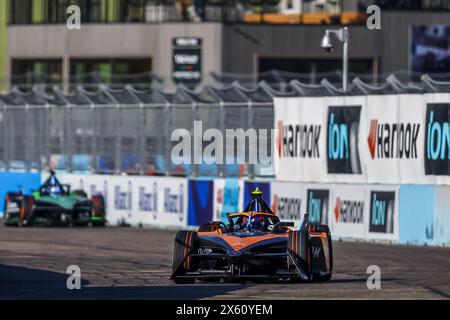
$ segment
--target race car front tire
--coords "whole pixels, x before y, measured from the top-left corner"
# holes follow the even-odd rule
[[[191,284],[195,283],[195,278],[189,278],[177,277],[181,276],[192,269],[192,257],[188,257],[188,254],[196,248],[197,233],[190,231],[178,231],[175,238],[173,253],[173,259],[172,266],[173,272],[177,273],[173,278],[174,282],[178,284]]]

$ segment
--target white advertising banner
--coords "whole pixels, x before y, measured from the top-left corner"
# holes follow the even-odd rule
[[[319,182],[352,182],[356,183],[365,181],[365,168],[360,152],[363,146],[364,141],[360,139],[360,130],[365,120],[364,113],[366,97],[326,97],[276,98],[274,108],[276,133],[275,146],[275,154],[274,161],[277,180],[286,181]]]
[[[275,141],[275,155],[274,160],[276,176],[278,180],[287,181],[309,181],[322,182],[326,181],[326,162],[325,157],[326,129],[324,125],[326,116],[325,107],[326,109],[324,98],[313,98],[306,97],[302,98],[274,98],[274,109],[276,134]]]
[[[424,116],[424,102],[423,95],[384,95],[382,96],[368,96],[367,101],[366,116],[367,120],[362,129],[361,137],[367,137],[364,146],[364,155],[367,171],[367,183],[426,183],[431,181],[425,180],[424,169]]]
[[[187,179],[183,178],[172,178],[166,177],[162,178],[150,177],[136,177],[133,190],[134,200],[133,202],[134,214],[131,220],[133,225],[146,225],[162,227],[183,227],[187,226],[187,203],[188,199],[187,188]]]
[[[60,177],[62,183],[71,185],[72,190],[81,189],[87,192],[89,196],[97,192],[101,193],[105,199],[107,219],[109,224],[116,225],[128,224],[136,226],[140,225],[144,226],[148,225],[160,227],[185,227],[187,223],[187,179],[183,178],[171,178],[123,176],[62,174]]]
[[[291,222],[291,221],[295,223],[295,227],[299,227],[306,209],[306,192],[301,183],[289,182],[272,182],[270,187],[271,195],[271,210],[279,217],[281,221]]]
[[[367,194],[368,191],[365,185],[341,185],[332,185],[329,219],[329,224],[333,237],[349,237],[359,239],[364,239],[366,234],[366,227],[368,224],[368,219],[369,215],[367,211],[366,201],[368,203]]]
[[[319,183],[369,183],[392,184],[450,184],[450,94],[403,94],[397,95],[279,98],[274,99],[276,136],[274,143],[275,150],[274,161],[277,180]]]

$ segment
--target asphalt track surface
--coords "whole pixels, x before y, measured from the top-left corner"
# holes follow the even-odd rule
[[[284,299],[450,299],[450,248],[395,246],[350,242],[334,242],[335,274],[329,283],[266,283],[262,284],[244,283],[225,283],[213,284],[198,282],[193,285],[175,285],[169,279],[171,268],[171,256],[175,231],[109,227],[103,228],[30,228],[4,227],[0,220],[0,299]],[[66,270],[69,265],[77,265],[81,268],[82,290],[68,290],[66,286],[67,275]],[[367,285],[367,268],[371,265],[378,265],[381,269],[381,290],[368,290]]]

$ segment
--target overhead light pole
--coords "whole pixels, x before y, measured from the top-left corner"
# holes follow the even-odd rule
[[[334,35],[343,45],[343,60],[342,83],[342,88],[344,92],[348,92],[348,52],[349,34],[347,26],[339,29],[327,29],[322,39],[321,46],[326,52],[330,53],[333,51],[334,47],[331,40],[331,35]]]

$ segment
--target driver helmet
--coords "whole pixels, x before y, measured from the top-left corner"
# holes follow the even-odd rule
[[[264,218],[262,217],[253,217],[251,221],[251,224],[253,228],[260,229],[263,227]]]

